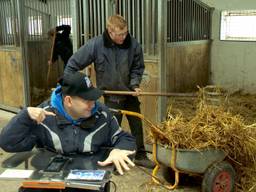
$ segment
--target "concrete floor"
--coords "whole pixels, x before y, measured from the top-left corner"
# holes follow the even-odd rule
[[[167,190],[162,187],[154,185],[150,182],[150,176],[137,167],[136,167],[131,170],[132,171],[126,172],[124,176],[119,176],[113,175],[111,180],[117,185],[117,192],[136,192],[143,191],[166,192],[170,190]],[[16,192],[19,186],[21,181],[14,181],[0,180],[0,192]],[[0,110],[0,129],[14,116],[14,115],[15,114]],[[192,183],[189,181],[191,183],[185,186],[178,186],[180,187],[176,190],[173,191],[177,192],[199,192],[200,190],[200,186],[194,186],[196,187],[188,186]],[[0,163],[9,156],[12,155],[7,153],[0,149]],[[159,176],[162,177],[162,173],[163,169],[159,172]],[[0,173],[4,170],[1,166],[0,168]],[[111,191],[114,191],[114,187],[112,184]],[[145,170],[150,174],[151,170]],[[22,164],[19,168],[23,168]]]

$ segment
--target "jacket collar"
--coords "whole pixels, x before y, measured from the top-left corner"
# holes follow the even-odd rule
[[[118,45],[113,42],[108,33],[107,28],[103,33],[103,37],[104,45],[105,47],[110,48],[114,46],[116,46],[122,49],[128,49],[131,45],[131,37],[129,33],[127,35],[125,39],[123,44],[122,45]]]

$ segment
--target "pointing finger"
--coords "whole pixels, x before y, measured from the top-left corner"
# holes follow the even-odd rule
[[[56,116],[56,114],[52,112],[44,110],[44,113],[45,115]]]

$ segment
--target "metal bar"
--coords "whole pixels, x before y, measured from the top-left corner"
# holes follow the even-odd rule
[[[184,8],[184,4],[185,4],[184,0],[182,0],[180,3],[180,11],[182,16],[181,17],[181,24],[182,22],[181,29],[181,41],[185,41],[184,37],[185,31],[185,23]]]
[[[60,8],[60,13],[62,20],[62,24],[68,24],[67,21],[67,0],[64,0],[63,3],[63,8],[62,8],[60,3],[58,1],[58,5]]]
[[[8,9],[7,13],[8,11],[8,16],[10,19],[10,25],[9,23],[10,27],[9,25],[10,29],[11,33],[10,33],[8,37],[9,37],[9,45],[13,45],[13,31],[14,33],[13,26],[13,21],[12,12],[12,8],[11,1],[9,0],[8,2],[8,6],[7,11]]]
[[[173,40],[173,26],[172,28],[173,20],[173,0],[169,1],[168,0],[169,4],[168,10],[170,10],[166,12],[169,13],[168,21],[170,22],[168,22],[169,26],[169,31],[170,29],[169,33],[169,37],[168,35],[169,39],[169,42],[172,42]]]
[[[79,26],[78,24],[77,28],[79,32],[79,42],[80,40],[79,44],[80,46],[85,43],[84,42],[86,38],[86,26],[88,22],[89,21],[85,20],[87,12],[86,7],[86,0],[78,0],[77,9],[79,13],[78,14],[78,18],[80,18],[79,21]]]
[[[2,37],[2,42],[4,46],[6,43],[6,37],[7,31],[5,25],[5,24],[4,20],[5,22],[4,18],[6,18],[5,11],[5,2],[0,2],[2,4],[1,9],[2,19],[0,20],[2,28],[1,26],[1,28],[3,36]]]
[[[35,2],[36,6],[37,7],[35,12],[37,19],[36,18],[37,24],[36,29],[37,27],[37,32],[35,36],[35,39],[38,40],[39,38],[41,25],[39,24],[41,24],[40,21],[42,15],[38,12],[36,11],[41,9],[39,7],[39,2]]]
[[[197,36],[197,40],[200,40],[200,8],[198,4],[197,5],[197,12],[196,10],[197,16],[196,20],[197,22],[197,29],[198,31]]]
[[[132,27],[131,25],[132,29],[132,33],[133,35],[137,40],[136,33],[136,26],[135,21],[136,23],[135,19],[136,21],[136,15],[137,15],[135,11],[135,4],[134,0],[131,0],[131,11],[132,11],[131,15],[132,15],[131,19]]]
[[[3,8],[4,6],[3,14],[4,12],[3,16],[4,14],[4,20],[3,18],[4,25],[3,25],[5,29],[5,33],[4,44],[8,45],[9,44],[8,33],[8,24],[7,26],[8,21],[7,8],[8,3],[7,5],[8,2],[6,1],[4,1],[3,6],[4,4]]]
[[[187,41],[186,34],[187,36],[187,25],[188,21],[187,16],[187,6],[189,2],[190,1],[183,1],[183,10],[184,20],[183,18],[184,24],[184,28],[183,41]]]
[[[104,2],[104,0],[101,0],[102,13],[101,17],[102,15],[101,20],[102,23],[100,24],[102,24],[101,29],[102,29],[101,33],[103,33],[105,29],[106,15],[106,10]]]
[[[179,24],[178,26],[179,21],[178,18],[179,20],[178,13],[178,8],[179,4],[178,3],[180,2],[176,1],[175,4],[176,4],[175,7],[175,28],[176,32],[175,30],[176,38],[175,42],[176,41],[179,41]]]
[[[97,5],[95,0],[93,2],[93,18],[92,22],[93,20],[94,31],[93,36],[96,36],[97,32],[97,18],[96,20],[97,14]]]
[[[202,38],[205,39],[206,39],[205,30],[206,24],[205,20],[206,22],[205,8],[203,8],[202,11]]]
[[[146,26],[145,19],[145,14],[146,16],[145,11],[145,6],[144,2],[146,1],[142,0],[141,3],[141,11],[142,9],[141,16],[141,27],[142,25],[141,34],[141,43],[143,46],[143,50],[145,54],[146,47],[145,49],[145,24]]]
[[[57,8],[57,14],[59,22],[59,24],[58,25],[63,23],[62,19],[61,10],[61,9],[57,1],[55,1],[55,4]]]
[[[196,10],[196,5],[194,1],[194,0],[193,1],[193,14],[192,21],[193,25],[192,30],[193,34],[192,32],[192,40],[196,40],[196,22],[195,24],[196,18],[196,12],[195,14]]]
[[[11,44],[14,45],[16,44],[16,32],[15,17],[15,6],[13,0],[10,1],[10,5],[11,21],[11,28],[12,32],[11,37]]]
[[[188,17],[190,18],[190,22],[188,36],[188,41],[191,41],[192,40],[192,36],[193,30],[192,31],[193,27],[193,17],[192,16],[193,12],[193,8],[192,10],[193,6],[193,0],[189,0],[190,4],[189,5],[189,13]]]
[[[70,20],[69,19],[71,16],[71,10],[70,1],[69,0],[65,0],[67,1],[66,4],[66,14],[67,24],[70,25]]]
[[[82,39],[81,42],[82,44],[88,41],[89,39],[89,30],[90,26],[88,25],[90,25],[89,21],[88,17],[89,19],[89,7],[88,3],[89,4],[88,0],[83,0],[83,9],[81,7],[81,10],[83,10],[82,13],[79,15],[83,15],[82,19],[80,19],[80,22],[83,22],[84,26],[83,24],[83,28],[84,42]],[[80,26],[82,26],[81,23]]]
[[[97,33],[97,37],[101,32],[101,19],[100,21],[101,15],[100,4],[100,0],[97,0],[97,9],[96,20],[95,20],[97,23],[97,30],[98,28]]]
[[[152,13],[151,16],[152,17],[151,20],[152,21],[151,26],[151,32],[152,30],[151,37],[150,47],[151,49],[150,54],[155,55],[155,50],[154,46],[156,42],[155,43],[156,27],[156,5],[155,7],[156,1],[154,0],[152,0],[151,13]],[[167,21],[166,19],[165,21]]]
[[[121,1],[122,7],[122,16],[126,18],[126,5],[125,7],[126,3],[126,0],[122,0],[124,1]]]
[[[128,11],[127,15],[127,19],[126,19],[128,23],[129,32],[130,30],[132,33],[133,26],[132,26],[131,11],[131,2],[130,4],[131,0],[129,0],[125,2],[128,4],[126,4],[127,6],[127,11],[128,9],[127,13]]]
[[[167,32],[166,28],[167,8],[167,1],[163,0],[158,0],[158,26],[159,31],[158,32],[158,45],[159,67],[158,74],[160,78],[159,84],[159,88],[160,92],[167,92],[167,81],[166,74],[167,70],[166,53],[166,38]],[[162,120],[165,116],[166,109],[167,105],[167,100],[165,97],[161,97],[158,101],[159,102],[158,115],[158,121]]]
[[[18,18],[20,33],[20,38],[21,56],[22,62],[23,68],[22,66],[23,72],[24,84],[23,88],[24,98],[24,105],[27,106],[30,104],[30,92],[29,75],[29,71],[27,63],[26,50],[27,50],[24,38],[25,37],[24,30],[25,29],[20,26],[25,26],[24,24],[24,20],[22,19],[24,14],[24,1],[16,0],[17,6],[17,10]]]
[[[89,19],[90,23],[90,28],[89,35],[90,33],[90,38],[93,37],[94,32],[93,19],[93,3],[92,5],[93,0],[89,0],[89,10],[90,10],[88,15],[89,15],[88,21]]]
[[[4,15],[5,15],[4,19],[5,23],[4,24],[6,33],[5,31],[6,35],[5,42],[5,44],[9,45],[9,41],[10,43],[9,38],[8,29],[9,25],[9,21],[8,18],[9,20],[8,13],[8,3],[6,0],[4,3]]]
[[[106,23],[106,18],[108,18],[110,10],[109,9],[110,5],[109,7],[110,3],[109,0],[105,0],[104,2],[106,3],[104,4],[105,10],[105,25]],[[116,0],[117,2],[116,6],[118,6],[118,0]],[[116,9],[118,9],[117,7]]]
[[[199,24],[199,38],[201,41],[202,37],[202,8],[203,7],[199,6],[199,11],[198,12],[199,16],[198,20]]]
[[[146,19],[145,23],[146,27],[145,26],[146,30],[146,31],[144,35],[145,35],[145,50],[146,54],[150,54],[150,18],[151,20],[150,16],[149,11],[151,7],[150,4],[150,0],[146,0],[146,7],[145,7],[147,11],[146,12]]]
[[[52,10],[51,11],[53,12],[51,12],[53,15],[52,24],[51,28],[52,27],[56,26],[56,20],[57,22],[56,18],[57,20],[57,15],[56,10],[57,12],[55,5],[55,1],[52,1]]]
[[[4,18],[2,14],[3,12],[2,8],[3,8],[2,2],[0,2],[0,19],[1,17],[0,21],[0,25],[3,26],[2,23],[3,19],[1,18]],[[1,28],[0,29],[0,45],[3,45],[3,35],[4,35],[3,31],[3,27]]]
[[[140,44],[141,42],[141,26],[142,28],[141,23],[141,16],[140,18],[141,13],[140,4],[140,0],[137,0],[135,12],[136,12],[136,17],[137,19],[135,20],[136,26],[136,34],[137,40]]]
[[[122,1],[121,0],[117,0],[120,2],[118,3],[119,9],[119,14],[122,15],[123,15]]]
[[[170,16],[171,11],[170,7],[171,1],[167,1],[167,42],[170,42],[170,21],[171,23]]]

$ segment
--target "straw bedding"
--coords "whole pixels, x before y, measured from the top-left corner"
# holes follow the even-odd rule
[[[222,149],[227,155],[227,160],[232,164],[236,171],[236,191],[256,191],[256,161],[255,157],[256,151],[256,124],[247,124],[246,117],[247,113],[241,110],[245,108],[238,104],[238,103],[223,97],[220,98],[218,94],[215,95],[215,100],[213,98],[214,103],[210,102],[209,96],[205,95],[204,89],[200,89],[197,107],[193,106],[195,112],[184,113],[171,105],[168,110],[166,120],[162,125],[160,129],[168,139],[159,141],[165,145],[170,145],[172,142],[177,148],[192,149],[200,149],[212,147]],[[253,101],[247,99],[246,102]],[[252,118],[248,121],[252,123]],[[189,109],[185,109],[184,111],[189,111]],[[215,101],[219,101],[217,105]],[[255,106],[253,105],[245,105],[248,106]],[[219,98],[216,100],[216,96]],[[238,109],[240,106],[240,111]]]

